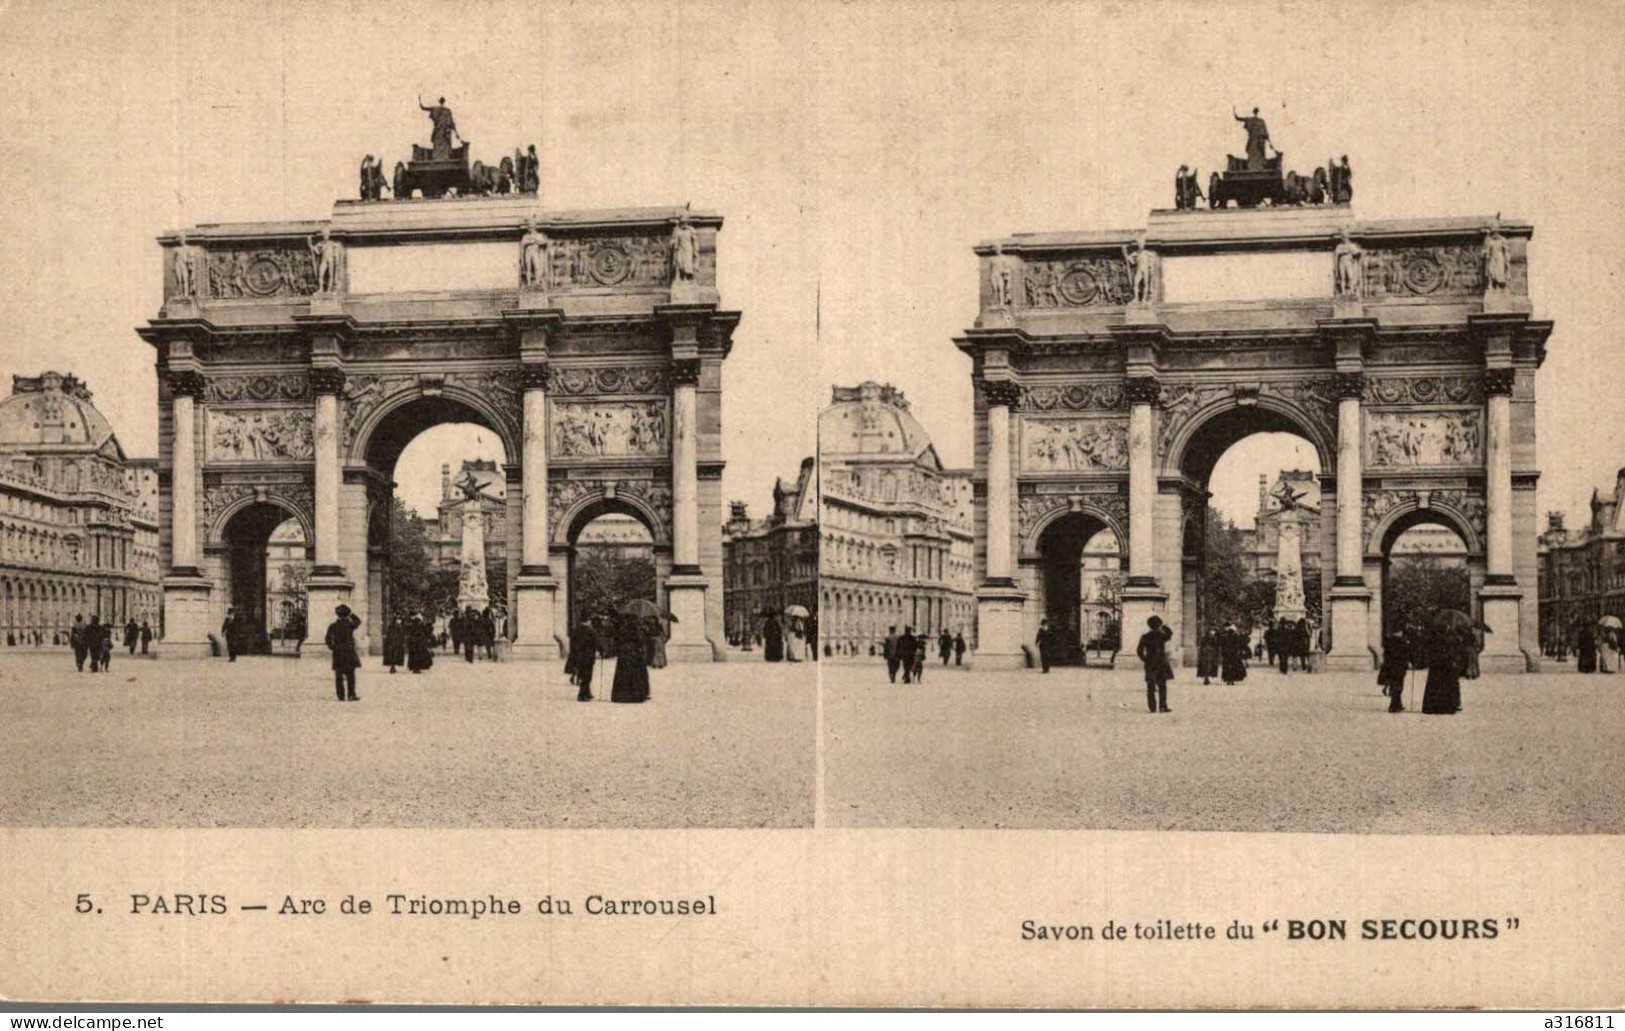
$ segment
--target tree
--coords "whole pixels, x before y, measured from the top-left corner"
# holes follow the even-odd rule
[[[444,573],[430,560],[430,536],[419,518],[399,497],[393,497],[389,528],[390,540],[385,593],[390,609],[389,615],[411,612],[424,613],[440,613],[450,604],[444,600]],[[455,601],[455,586],[457,571],[452,568],[451,602]]]
[[[1417,623],[1428,623],[1438,609],[1453,609],[1471,614],[1471,588],[1468,570],[1460,564],[1447,564],[1435,556],[1422,556],[1393,561],[1384,590],[1384,609],[1386,627],[1391,630]]]
[[[302,640],[308,623],[308,584],[310,576],[310,566],[305,563],[284,563],[279,568],[281,589],[293,606],[294,618],[284,629],[292,639]]]
[[[617,610],[626,601],[638,598],[655,599],[655,567],[652,558],[645,554],[627,553],[623,548],[577,548],[572,574],[574,619],[608,610]]]
[[[1239,627],[1250,628],[1257,618],[1257,590],[1243,563],[1240,533],[1232,521],[1210,505],[1205,512],[1204,536],[1205,552],[1198,589],[1202,604],[1201,612],[1207,628],[1220,627],[1234,621]],[[1273,589],[1269,595],[1273,602]]]

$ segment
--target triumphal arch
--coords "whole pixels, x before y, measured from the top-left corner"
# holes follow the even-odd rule
[[[393,465],[412,437],[445,422],[479,423],[500,439],[505,453],[509,633],[515,658],[555,658],[571,612],[569,579],[576,537],[594,517],[614,511],[639,519],[654,541],[661,601],[676,617],[668,650],[675,659],[709,661],[722,624],[720,374],[740,314],[721,310],[715,275],[719,215],[676,208],[564,212],[539,208],[533,175],[472,177],[454,167],[466,154],[441,156],[419,147],[418,162],[436,175],[434,190],[414,189],[397,168],[398,197],[386,199],[380,173],[363,166],[362,200],[337,202],[327,220],[200,225],[162,235],[165,279],[163,308],[139,333],[155,348],[159,377],[165,656],[204,655],[229,605],[253,618],[264,593],[263,543],[270,528],[293,516],[310,541],[309,618],[304,653],[325,657],[322,636],[336,604],[347,604],[364,619],[358,636],[377,651],[386,617]]]
[[[1537,669],[1535,379],[1552,325],[1532,318],[1527,264],[1531,225],[1497,217],[1361,221],[1345,194],[1263,191],[1253,207],[1204,207],[1190,200],[1196,179],[1180,177],[1177,208],[1152,211],[1143,230],[1022,234],[980,245],[980,316],[955,344],[974,359],[979,663],[1020,665],[1043,617],[1065,619],[1082,543],[1105,527],[1115,532],[1127,575],[1120,597],[1127,659],[1153,613],[1175,628],[1175,651],[1192,657],[1202,621],[1197,591],[1209,475],[1228,446],[1257,431],[1289,431],[1313,443],[1322,470],[1321,539],[1336,565],[1322,578],[1331,668],[1369,669],[1382,644],[1382,591],[1389,550],[1399,535],[1420,522],[1444,524],[1465,542],[1476,615],[1489,627],[1481,662],[1487,671]],[[1237,181],[1282,174],[1276,165],[1248,173],[1244,159],[1231,159]],[[1325,181],[1350,183],[1347,161]]]

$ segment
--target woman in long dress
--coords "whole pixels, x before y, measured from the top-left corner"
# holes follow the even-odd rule
[[[392,675],[398,666],[406,664],[406,631],[400,616],[395,616],[390,621],[386,630],[383,645],[383,661]]]
[[[1617,630],[1610,628],[1603,628],[1598,635],[1598,671],[1604,673],[1613,673],[1619,671],[1619,651],[1616,636]]]
[[[407,666],[410,672],[415,674],[431,667],[433,662],[432,620],[428,621],[414,614],[407,626],[406,635]]]
[[[806,646],[804,623],[800,617],[791,617],[789,631],[786,637],[786,659],[790,662],[799,662],[805,660]]]
[[[769,616],[763,630],[763,637],[764,659],[769,662],[778,662],[784,660],[784,632],[776,616]]]
[[[1465,648],[1471,647],[1471,643],[1463,644],[1453,631],[1438,629],[1432,635],[1426,655],[1428,672],[1421,711],[1426,714],[1451,714],[1461,711],[1460,675],[1465,665]]]
[[[1197,675],[1202,677],[1204,685],[1210,684],[1210,678],[1220,673],[1220,643],[1218,631],[1210,629],[1204,635],[1199,647]]]
[[[648,642],[649,668],[656,669],[664,669],[667,665],[666,642],[668,634],[666,621],[651,616],[647,621],[645,627]]]
[[[1577,653],[1577,670],[1581,673],[1592,673],[1596,671],[1597,665],[1597,640],[1595,630],[1589,625],[1585,625],[1579,630]]]
[[[1243,634],[1232,624],[1221,637],[1221,672],[1224,683],[1228,685],[1237,683],[1246,679],[1248,651],[1246,635]]]
[[[639,703],[647,701],[651,694],[647,669],[646,635],[641,619],[635,615],[622,614],[616,622],[616,669],[613,682],[611,700],[620,703]]]

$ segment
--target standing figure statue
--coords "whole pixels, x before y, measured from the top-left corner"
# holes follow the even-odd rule
[[[321,294],[337,293],[340,288],[340,271],[342,260],[342,245],[331,238],[331,227],[323,227],[319,237],[312,238],[308,245],[311,252],[316,274],[316,293]]]
[[[1352,185],[1352,173],[1346,153],[1341,159],[1340,163],[1332,165],[1331,170],[1333,199],[1334,203],[1351,203],[1353,194]]]
[[[174,272],[177,296],[194,299],[197,293],[197,260],[183,230],[178,236],[178,243],[174,260]]]
[[[1359,245],[1351,240],[1347,226],[1342,229],[1341,240],[1334,251],[1336,296],[1348,299],[1357,299],[1361,297],[1363,286],[1363,250]]]
[[[1176,210],[1183,210],[1187,209],[1186,182],[1189,171],[1188,165],[1182,164],[1176,172],[1175,195],[1175,204]]]
[[[1484,270],[1487,292],[1506,292],[1510,279],[1510,259],[1507,241],[1500,229],[1499,214],[1487,227],[1483,248]]]
[[[540,230],[534,217],[532,217],[521,243],[521,260],[520,269],[522,286],[534,289],[540,289],[546,287],[547,252],[548,242],[546,237]]]
[[[697,236],[687,213],[680,217],[674,230],[671,245],[673,282],[695,280],[699,261],[699,250]]]
[[[1132,251],[1127,247],[1123,247],[1123,254],[1131,269],[1134,303],[1154,304],[1157,295],[1156,272],[1156,253],[1147,249],[1145,236],[1141,233],[1137,242],[1137,250]]]
[[[1233,117],[1243,125],[1248,137],[1246,147],[1248,171],[1264,170],[1266,162],[1265,146],[1272,145],[1265,122],[1259,115],[1259,108],[1253,107],[1251,117],[1239,116],[1233,106]]]
[[[447,159],[451,156],[452,140],[457,131],[452,112],[445,106],[445,98],[441,96],[435,106],[423,105],[421,96],[418,97],[420,109],[428,113],[432,123],[431,142],[435,160]]]
[[[530,144],[527,148],[519,178],[519,192],[533,194],[539,192],[539,159],[537,155],[535,144]]]

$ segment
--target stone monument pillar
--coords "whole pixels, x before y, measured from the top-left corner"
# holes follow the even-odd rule
[[[345,378],[342,369],[330,365],[312,368],[310,379],[315,396],[313,431],[315,477],[314,512],[315,563],[307,584],[307,637],[300,651],[301,658],[328,661],[330,657],[325,646],[325,633],[338,605],[352,603],[353,582],[347,579],[339,559],[339,503],[340,469],[338,411],[338,394],[342,391]],[[357,631],[358,648],[365,649],[365,637],[372,629],[364,626]]]
[[[1154,408],[1160,396],[1160,382],[1153,376],[1139,375],[1126,379],[1126,396],[1130,406],[1129,439],[1129,570],[1122,593],[1121,647],[1129,657],[1139,636],[1146,631],[1150,616],[1164,614],[1168,594],[1160,588],[1155,572],[1155,507],[1157,496]],[[1178,653],[1171,647],[1171,658]]]
[[[164,659],[209,657],[210,653],[209,634],[212,621],[210,609],[211,582],[199,573],[196,533],[197,462],[195,445],[197,433],[195,399],[204,393],[204,376],[196,369],[171,368],[167,379],[172,396],[173,444],[171,459],[171,545],[170,568],[163,581],[164,616],[159,655]]]
[[[696,389],[703,368],[698,357],[677,358],[673,366],[672,474],[673,478],[673,567],[666,584],[668,605],[676,620],[672,625],[667,657],[681,661],[709,661],[714,657],[706,633],[705,593],[708,583],[701,574],[698,552],[698,449],[696,415]]]
[[[1517,371],[1508,366],[1487,368],[1485,376],[1487,418],[1486,423],[1486,578],[1480,593],[1483,622],[1488,628],[1479,665],[1484,672],[1524,672],[1527,664],[1520,646],[1521,590],[1515,578],[1513,564],[1511,398]]]
[[[1326,660],[1328,669],[1369,670],[1373,664],[1369,641],[1370,593],[1363,579],[1363,531],[1362,527],[1363,485],[1362,416],[1363,373],[1357,372],[1338,372],[1335,377],[1338,400],[1338,429],[1336,479],[1336,575],[1331,591],[1331,649]]]
[[[983,382],[983,394],[986,400],[988,431],[986,507],[986,565],[984,582],[977,592],[978,611],[977,646],[972,663],[990,668],[1019,668],[1025,664],[1022,617],[1025,598],[1012,576],[1011,510],[1014,490],[1011,467],[1010,410],[1020,402],[1021,386],[1007,379]]]
[[[477,611],[483,611],[489,604],[489,593],[486,564],[483,502],[477,496],[458,503],[461,526],[460,569],[457,605],[461,611],[471,606]]]
[[[1284,506],[1278,520],[1278,544],[1276,564],[1276,584],[1274,606],[1274,618],[1295,622],[1305,616],[1307,612],[1302,572],[1302,524],[1299,509]]]
[[[549,365],[544,361],[525,364],[521,370],[523,397],[521,568],[515,587],[517,634],[512,651],[515,659],[554,660],[559,652],[556,633],[556,601],[558,584],[549,566],[548,479],[547,449],[548,439],[546,390],[549,382]]]

